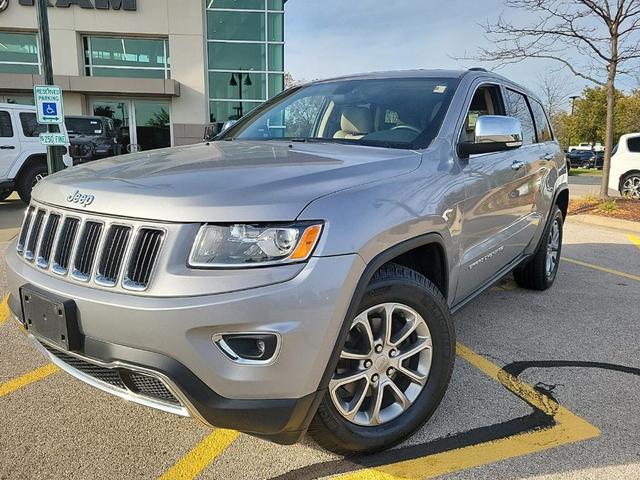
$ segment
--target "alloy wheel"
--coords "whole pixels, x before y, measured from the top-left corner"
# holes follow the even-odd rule
[[[557,268],[560,245],[560,223],[558,219],[553,222],[547,246],[546,267],[546,274],[548,278],[553,277]]]
[[[640,199],[640,176],[633,175],[625,179],[621,190],[621,194],[623,197],[635,199]]]
[[[413,404],[426,385],[432,363],[432,341],[429,329],[423,317],[409,306],[397,303],[385,303],[370,308],[358,315],[353,321],[335,373],[329,384],[329,392],[333,405],[344,418],[355,424],[363,426],[377,426],[397,418]]]

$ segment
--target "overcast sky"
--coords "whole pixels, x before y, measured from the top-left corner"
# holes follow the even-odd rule
[[[458,61],[451,58],[474,54],[480,44],[488,45],[478,24],[498,17],[504,9],[502,0],[289,0],[286,5],[286,69],[297,79],[311,80],[344,74],[384,70],[419,68],[464,68],[472,66],[484,66],[471,61]],[[534,59],[501,69],[500,73],[536,91],[540,73],[552,68],[557,64]],[[577,95],[586,83],[566,73],[567,79]],[[629,85],[629,80],[622,80],[622,87]]]

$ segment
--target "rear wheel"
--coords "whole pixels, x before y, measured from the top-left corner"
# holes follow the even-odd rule
[[[28,205],[31,200],[31,193],[33,188],[43,179],[48,175],[48,170],[46,165],[38,163],[34,163],[22,172],[17,182],[17,190],[21,200]]]
[[[620,193],[624,198],[640,199],[640,173],[632,173],[625,176],[621,182]]]
[[[6,189],[0,189],[0,201],[3,201],[7,199],[13,192],[12,190]]]
[[[584,169],[589,169],[590,167],[590,162],[585,161],[581,163],[581,168]]]
[[[387,264],[374,275],[360,304],[357,315],[351,321],[350,330],[342,349],[337,367],[309,431],[312,436],[322,447],[339,454],[375,452],[397,444],[421,427],[431,416],[441,401],[450,380],[455,354],[455,334],[446,302],[435,286],[423,276],[408,268],[394,264]]]
[[[514,270],[514,277],[519,286],[530,289],[539,290],[545,290],[551,287],[555,280],[557,273],[561,254],[563,233],[563,214],[556,204],[552,211],[551,221],[546,228],[539,246],[534,256],[526,264],[519,267]]]

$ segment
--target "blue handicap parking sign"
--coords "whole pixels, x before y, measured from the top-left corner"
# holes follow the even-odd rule
[[[58,114],[57,104],[55,103],[47,102],[43,102],[42,107],[44,116],[57,116]]]

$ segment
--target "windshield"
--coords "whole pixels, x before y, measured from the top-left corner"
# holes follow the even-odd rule
[[[67,130],[69,134],[90,135],[101,135],[103,130],[102,129],[102,123],[99,119],[85,118],[66,118],[65,123]]]
[[[347,143],[394,148],[426,148],[437,135],[458,82],[451,78],[390,78],[386,79],[356,79],[313,84],[288,91],[258,108],[221,136],[221,140],[278,140]]]

